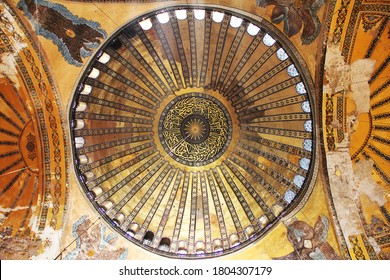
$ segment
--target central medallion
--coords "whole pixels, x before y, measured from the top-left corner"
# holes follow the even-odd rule
[[[192,114],[188,116],[182,121],[180,130],[181,134],[185,141],[186,141],[193,144],[199,144],[205,141],[209,136],[210,131],[210,127],[208,119],[207,119],[201,115],[197,114]]]
[[[164,109],[160,118],[159,125],[159,137],[162,145],[168,154],[175,160],[185,165],[194,166],[203,166],[211,163],[220,157],[229,145],[231,138],[231,119],[228,112],[223,104],[218,100],[212,96],[200,93],[189,93],[177,97],[170,102]]]

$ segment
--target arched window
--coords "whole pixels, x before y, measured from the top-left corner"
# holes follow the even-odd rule
[[[163,251],[169,251],[171,242],[169,238],[163,237],[165,238],[162,238],[159,245],[159,249]]]
[[[145,245],[151,246],[149,245],[151,245],[154,238],[154,233],[150,231],[149,232],[148,230],[144,236],[142,243]]]

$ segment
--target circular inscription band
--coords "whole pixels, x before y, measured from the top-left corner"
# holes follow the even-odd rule
[[[159,137],[162,145],[168,154],[176,161],[189,166],[202,166],[213,162],[221,156],[228,146],[231,140],[231,119],[229,113],[222,103],[212,96],[199,93],[188,93],[180,96],[171,101],[162,112],[159,123]]]

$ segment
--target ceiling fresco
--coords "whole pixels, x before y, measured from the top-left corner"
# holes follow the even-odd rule
[[[89,64],[77,87],[70,112],[76,170],[82,185],[98,211],[125,237],[147,249],[174,256],[197,258],[218,255],[238,249],[262,236],[298,204],[311,184],[315,166],[315,120],[312,113],[314,87],[303,60],[290,42],[262,18],[255,18],[219,7],[183,7],[179,6],[156,11],[134,20],[123,27],[108,40]]]

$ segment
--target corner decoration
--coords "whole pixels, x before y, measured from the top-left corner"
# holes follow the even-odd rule
[[[18,8],[22,10],[29,19],[33,25],[36,33],[52,41],[57,45],[59,50],[67,62],[76,66],[82,66],[83,59],[91,55],[94,49],[96,49],[102,40],[106,38],[106,32],[100,28],[100,24],[96,22],[77,17],[70,12],[65,6],[58,4],[42,0],[21,0],[18,4]]]
[[[311,44],[315,40],[319,33],[321,24],[316,14],[321,7],[325,4],[325,0],[310,0],[306,1],[296,0],[257,0],[257,5],[264,8],[269,5],[275,5],[271,17],[272,22],[276,24],[284,22],[284,33],[290,37],[295,35],[303,28],[301,39],[302,43],[306,45]]]

